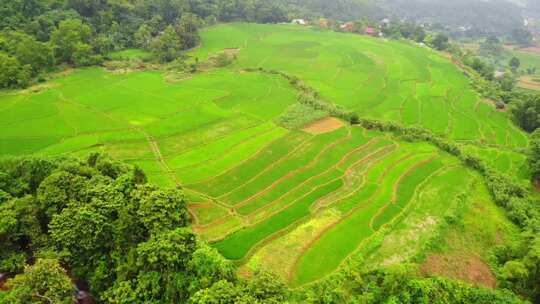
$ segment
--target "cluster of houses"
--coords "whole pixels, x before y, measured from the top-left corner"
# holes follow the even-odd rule
[[[348,22],[339,24],[334,28],[338,28],[339,25],[339,30],[344,32],[357,33],[361,33],[365,35],[376,37],[381,37],[382,35],[380,29],[384,28],[390,24],[390,20],[387,18],[381,20],[379,26],[362,25],[357,22]],[[304,19],[295,19],[290,23],[298,25],[305,26],[312,24],[310,22]],[[330,21],[326,19],[322,18],[318,20],[319,27],[324,28],[330,28]]]

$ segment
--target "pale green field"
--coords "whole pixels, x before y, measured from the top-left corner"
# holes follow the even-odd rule
[[[336,103],[367,117],[389,120],[426,127],[443,136],[466,143],[472,152],[482,156],[501,171],[509,171],[525,178],[522,155],[511,150],[527,146],[527,137],[511,124],[507,116],[481,100],[470,88],[467,78],[446,59],[434,52],[403,42],[387,41],[347,34],[314,31],[307,28],[277,25],[225,24],[205,29],[202,33],[203,45],[190,53],[202,61],[226,48],[239,48],[238,59],[231,67],[203,71],[181,81],[169,83],[164,71],[115,74],[100,68],[81,69],[32,90],[0,93],[0,155],[85,155],[91,152],[106,152],[113,157],[139,166],[146,172],[151,182],[165,186],[183,185],[194,221],[192,228],[229,258],[254,268],[266,266],[264,253],[283,244],[295,249],[272,266],[291,284],[300,285],[312,282],[334,271],[350,257],[373,247],[378,239],[408,218],[421,198],[434,191],[445,192],[440,196],[432,196],[432,215],[443,216],[446,210],[443,206],[460,194],[463,187],[475,181],[473,175],[454,158],[425,143],[407,143],[383,133],[369,131],[343,122],[340,128],[318,134],[309,133],[301,128],[286,128],[278,124],[280,115],[296,105],[297,92],[283,77],[260,72],[245,72],[246,68],[261,67],[281,71],[298,77],[321,93],[328,102]],[[143,56],[143,52],[130,50],[117,54],[118,58]]]

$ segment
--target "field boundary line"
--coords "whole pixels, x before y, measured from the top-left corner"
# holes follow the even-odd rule
[[[262,222],[266,219],[279,213],[290,207],[296,203],[303,198],[307,196],[315,191],[320,188],[325,186],[338,180],[343,180],[345,174],[342,175],[332,179],[324,183],[313,186],[308,192],[295,199],[289,203],[276,210],[272,212],[262,219],[254,222],[256,226],[256,224]],[[264,214],[264,210],[268,209],[273,206],[278,204],[282,196],[271,203],[259,208],[246,216],[249,218],[253,218],[260,213]],[[313,205],[327,197],[338,191],[340,189],[336,189],[336,190],[326,194],[310,204],[309,209],[310,213],[313,213]],[[377,154],[383,150],[383,148],[381,148],[369,155]],[[359,161],[364,161],[370,158],[366,157]],[[325,174],[332,170],[327,171],[322,173]],[[356,162],[353,166],[357,166]]]
[[[372,204],[374,199],[378,196],[382,189],[378,188],[368,199],[367,199],[362,203],[360,203],[346,213],[342,215],[340,219],[325,229],[323,231],[310,245],[311,246],[306,246],[306,250],[302,254],[298,255],[292,267],[291,278],[292,281],[292,277],[296,271],[297,266],[299,262],[302,257],[312,245],[322,237],[326,233],[341,223],[345,221],[358,211],[365,208],[371,204]],[[383,180],[386,175],[398,164],[405,160],[409,159],[414,155],[408,154],[399,159],[385,170],[378,179],[379,181]],[[341,198],[336,200],[337,201],[344,199],[345,198]],[[327,205],[326,208],[330,208],[331,205]],[[353,195],[356,191],[354,193],[348,196],[349,197]],[[347,259],[346,257],[343,261]]]
[[[321,207],[319,209],[332,206],[338,202],[351,197],[363,189],[363,187],[367,181],[365,179],[361,186],[356,190],[342,197],[337,198]],[[411,154],[407,154],[402,157],[396,160],[396,162],[392,164],[382,172],[380,176],[378,176],[378,182],[382,181],[387,174],[399,163],[413,156]],[[365,175],[375,166],[386,159],[386,157],[378,159],[369,164],[372,164],[362,171]],[[343,219],[348,217],[358,209],[355,207],[350,210],[346,213],[342,215]],[[365,201],[370,201],[376,195],[380,192],[380,188],[376,188],[378,189]],[[390,147],[392,147],[395,149],[399,148],[399,144],[396,143]]]
[[[366,243],[368,243],[374,238],[379,236],[383,231],[387,224],[392,224],[393,226],[395,220],[405,211],[402,211],[399,215],[393,218],[391,222],[385,224],[377,231],[372,234],[368,237],[361,241],[357,248],[345,257],[340,263],[336,269],[339,269],[343,267],[345,263],[346,263],[362,249]],[[434,172],[428,176],[425,181],[424,180],[420,186],[415,190],[414,199],[417,199],[418,194],[417,192],[419,188],[425,186],[429,180],[438,175],[442,173],[442,171],[446,171],[452,168],[459,166],[459,164],[450,164],[439,169]],[[297,288],[308,286],[320,281],[331,275],[331,273],[317,279],[313,281],[296,287]],[[292,272],[291,275],[295,275]],[[408,208],[410,205],[408,203]],[[297,268],[295,267],[293,270]]]
[[[216,179],[219,177],[223,176],[245,164],[246,163],[251,161],[256,158],[262,153],[271,145],[284,137],[280,137],[270,142],[265,146],[257,151],[254,155],[240,162],[236,165],[221,173],[217,175],[195,183],[186,184],[186,186],[190,186],[202,184],[207,183],[212,180]],[[224,194],[217,196],[218,199],[228,195],[243,186],[250,182],[257,177],[263,174],[268,167],[273,167],[278,163],[274,163],[269,166],[259,173],[254,177],[247,181],[237,186],[232,190]],[[291,154],[302,148],[302,144],[308,141],[314,137],[311,136],[301,141],[299,145],[290,152],[280,158],[278,162],[280,162]],[[286,136],[291,133],[288,133]]]
[[[235,134],[252,129],[256,127],[261,125],[260,120],[255,123],[247,126],[232,130],[233,131],[214,137],[210,138],[210,140],[197,143],[189,147],[176,152],[175,153],[167,154],[164,157],[167,159],[173,158],[182,154],[187,153],[201,147],[201,146],[205,146],[213,142],[218,141]],[[188,131],[189,132],[182,132],[166,136],[158,137],[159,140],[167,140],[178,136],[183,135],[187,133],[192,133]],[[220,122],[223,119],[219,119]]]
[[[342,267],[345,262],[353,256],[357,254],[362,250],[364,246],[368,243],[374,238],[383,234],[387,234],[388,232],[387,227],[395,225],[402,220],[406,213],[410,212],[410,209],[413,207],[414,203],[408,203],[407,206],[390,221],[381,226],[381,228],[368,237],[359,244],[357,248],[346,257],[338,267],[338,268]],[[420,194],[424,189],[427,185],[430,180],[435,177],[449,170],[460,166],[459,163],[451,163],[443,166],[429,175],[425,180],[416,187],[411,201],[417,201]]]
[[[364,189],[364,187],[367,183],[367,179],[365,175],[369,172],[370,169],[377,164],[385,159],[385,157],[382,157],[365,163],[368,165],[368,166],[358,173],[362,174],[362,181],[358,184],[355,185],[356,189],[349,193],[345,193],[345,194],[327,202],[316,206],[312,206],[312,212],[318,212],[323,209],[331,207],[338,202],[349,198],[353,196]],[[396,149],[396,144],[388,145],[385,150],[381,150],[380,152],[385,152],[379,156],[386,156],[390,153]]]
[[[336,169],[346,161],[354,154],[360,151],[364,151],[364,150],[368,149],[380,140],[373,138],[367,143],[350,151],[343,156],[340,160],[324,171],[312,176],[295,186],[291,189],[284,193],[273,201],[258,208],[248,215],[246,216],[250,217],[252,213],[258,213],[274,205],[278,204],[280,200],[309,183],[312,180],[325,175]],[[344,174],[338,178],[342,179]],[[360,160],[364,160],[365,156],[364,158]],[[373,153],[377,152],[378,151],[373,152]]]
[[[375,214],[371,217],[369,225],[372,231],[376,232],[373,226],[374,220],[380,216],[387,208],[391,204],[395,204],[397,198],[397,194],[399,187],[402,183],[406,177],[410,175],[418,169],[426,165],[436,159],[436,155],[433,155],[427,159],[414,164],[414,165],[407,169],[407,171],[402,174],[393,186],[393,191],[391,200],[383,205]]]
[[[268,186],[255,194],[234,205],[235,208],[239,208],[247,204],[253,200],[270,191],[286,180],[293,176],[297,174],[313,167],[319,162],[322,156],[342,142],[349,141],[352,137],[352,133],[349,127],[349,132],[344,138],[340,138],[326,146],[315,156],[316,157],[304,166],[298,168],[290,172],[278,179]]]
[[[223,159],[232,153],[238,147],[244,144],[248,143],[264,136],[271,132],[276,131],[280,127],[274,127],[269,129],[250,137],[247,139],[242,141],[230,148],[224,153],[222,153],[218,156],[214,158],[210,158],[193,164],[181,167],[175,167],[174,170],[192,170],[197,169],[197,167],[203,166],[209,163],[213,163],[219,161]],[[176,157],[168,158],[170,161]],[[194,151],[192,150],[188,150],[187,153]],[[186,153],[182,153],[176,156],[179,156]],[[265,149],[264,148],[258,149],[260,150]],[[258,151],[254,154],[256,154],[260,151]]]

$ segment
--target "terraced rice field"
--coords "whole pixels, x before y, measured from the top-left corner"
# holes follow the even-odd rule
[[[277,26],[234,24],[222,24],[202,31],[203,46],[193,51],[191,55],[203,59],[214,53],[227,48],[239,48],[235,68],[260,67],[283,71],[300,78],[316,89],[327,99],[357,112],[362,116],[395,121],[413,125],[420,125],[455,140],[470,141],[509,147],[522,147],[527,145],[527,139],[510,121],[505,114],[497,111],[490,105],[484,102],[470,87],[469,82],[462,72],[443,56],[431,50],[405,42],[390,41],[348,34],[316,31],[303,27],[284,25]]]
[[[190,53],[202,60],[227,48],[239,48],[238,60],[229,68],[205,70],[179,82],[168,82],[163,71],[116,74],[97,68],[82,69],[26,91],[0,93],[0,154],[85,155],[91,152],[105,152],[114,157],[140,166],[154,183],[167,186],[182,185],[193,217],[193,229],[217,248],[225,256],[242,264],[241,271],[248,273],[267,266],[295,286],[310,283],[334,271],[351,256],[369,251],[377,241],[416,214],[422,222],[418,208],[429,197],[435,213],[442,217],[448,204],[478,179],[454,158],[425,143],[408,143],[386,134],[366,130],[329,117],[297,130],[279,126],[278,119],[296,101],[297,91],[281,76],[258,72],[246,72],[245,68],[264,67],[297,76],[319,91],[325,99],[355,111],[360,115],[426,127],[444,136],[461,141],[500,169],[522,174],[523,156],[513,150],[527,145],[527,138],[511,124],[507,116],[481,100],[470,88],[466,77],[445,58],[432,51],[403,42],[395,42],[288,26],[224,24],[203,31],[203,45]],[[132,50],[119,56],[131,56],[139,53]],[[404,255],[387,259],[405,259]]]

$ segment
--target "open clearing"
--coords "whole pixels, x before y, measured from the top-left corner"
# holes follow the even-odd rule
[[[330,117],[328,117],[310,124],[306,125],[302,130],[313,135],[316,135],[330,132],[338,129],[342,127],[343,126],[343,122],[336,118]]]
[[[0,154],[83,155],[93,152],[103,152],[143,168],[152,183],[168,186],[182,185],[193,217],[193,229],[217,248],[226,257],[242,264],[241,271],[248,274],[260,268],[271,268],[293,285],[307,284],[333,272],[350,257],[360,254],[371,257],[370,263],[387,265],[412,258],[436,229],[457,199],[470,184],[478,183],[477,178],[454,158],[425,143],[410,143],[386,134],[351,126],[335,118],[325,118],[297,129],[280,126],[278,117],[297,104],[297,92],[282,76],[260,72],[245,72],[247,68],[261,67],[297,76],[318,91],[324,99],[356,112],[361,116],[422,126],[450,139],[457,140],[501,170],[523,174],[524,156],[514,150],[527,146],[527,137],[513,125],[506,115],[485,102],[471,89],[468,79],[447,59],[430,50],[404,42],[389,41],[285,25],[223,24],[203,30],[203,45],[189,53],[202,61],[222,51],[234,53],[238,58],[230,67],[197,73],[182,81],[167,83],[165,72],[151,71],[114,74],[99,68],[81,69],[46,84],[41,90],[0,93]],[[143,56],[143,52],[132,50],[115,55],[120,57]],[[482,204],[493,205],[487,198]]]

